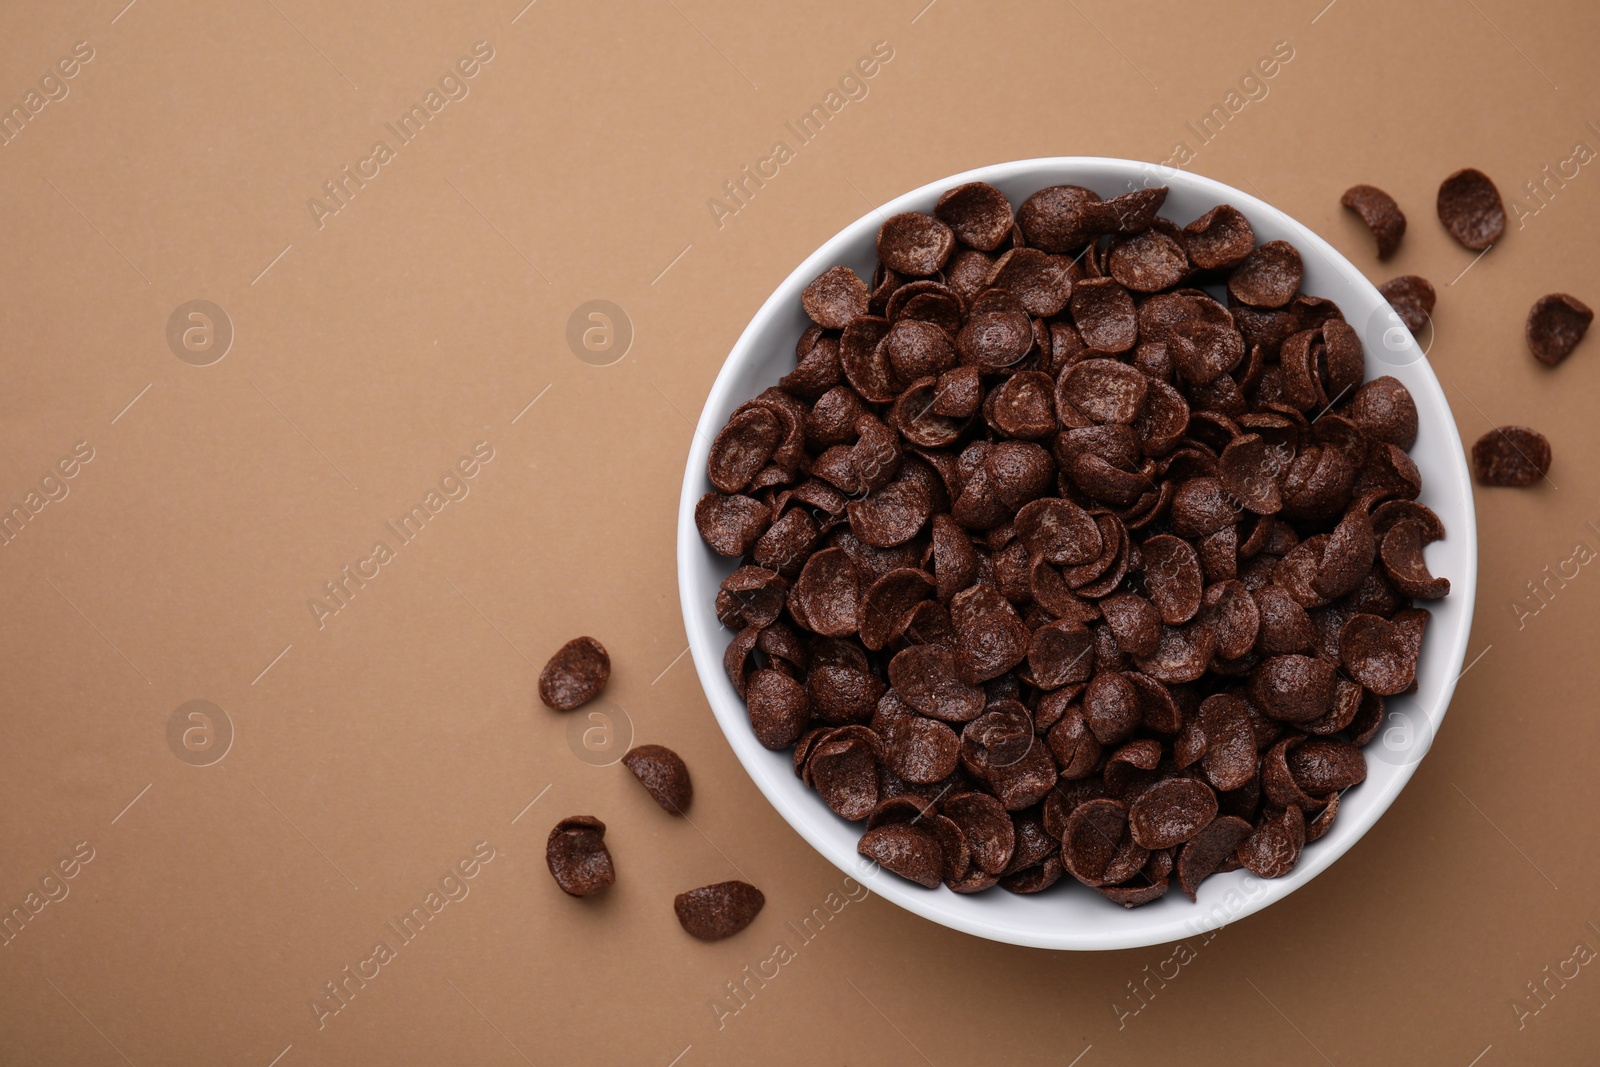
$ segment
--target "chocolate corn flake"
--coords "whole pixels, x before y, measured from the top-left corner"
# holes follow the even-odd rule
[[[1478,483],[1488,486],[1526,487],[1537,483],[1547,475],[1551,461],[1551,447],[1544,435],[1533,429],[1517,426],[1504,426],[1487,432],[1474,444],[1471,455]]]
[[[1398,205],[1388,193],[1372,185],[1359,184],[1347,189],[1341,198],[1341,205],[1359,215],[1373,235],[1377,245],[1378,259],[1387,259],[1397,250],[1406,227],[1406,219]]]
[[[727,881],[690,890],[677,896],[674,901],[674,910],[680,924],[685,931],[699,940],[714,941],[733,936],[749,926],[764,907],[765,897],[759,889],[743,881]]]
[[[547,865],[558,886],[568,895],[582,897],[594,895],[615,883],[615,871],[611,857],[604,843],[605,824],[595,817],[579,815],[566,818],[557,823],[548,837],[546,852]]]
[[[1390,304],[1403,323],[1413,335],[1418,335],[1427,327],[1436,303],[1436,293],[1432,284],[1426,279],[1416,275],[1402,275],[1391,279],[1378,287],[1379,291]]]
[[[1191,899],[1209,874],[1240,869],[1280,877],[1331,826],[1341,794],[1365,779],[1364,745],[1382,729],[1386,697],[1413,689],[1429,613],[1412,605],[1450,590],[1424,563],[1423,547],[1445,535],[1407,450],[1418,440],[1419,410],[1400,380],[1368,376],[1361,337],[1332,302],[1303,292],[1303,261],[1287,241],[1261,244],[1242,212],[1222,204],[1182,228],[1160,217],[1164,188],[1105,198],[1080,186],[1045,188],[1013,208],[999,189],[976,182],[945,194],[931,214],[899,214],[883,225],[870,284],[843,268],[823,272],[801,299],[813,324],[797,340],[795,370],[737,410],[712,444],[696,528],[731,565],[716,595],[717,618],[732,631],[723,664],[763,746],[792,749],[796,773],[836,815],[865,824],[861,855],[930,890],[1050,893],[1081,884],[1127,908],[1159,899],[1174,882]],[[1481,477],[1537,479],[1549,459],[1512,429],[1474,450]],[[1530,321],[1530,348],[1570,351],[1573,305],[1551,302]],[[1422,279],[1401,278],[1384,292],[1414,330],[1424,326],[1433,291]],[[1382,243],[1399,235],[1382,200],[1357,190],[1349,198]]]
[[[950,227],[933,216],[919,213],[904,213],[888,219],[880,229],[877,240],[878,254],[886,266],[900,273],[920,277],[934,274],[946,263],[954,247],[955,238]]]
[[[1594,311],[1571,295],[1558,293],[1544,296],[1534,303],[1528,314],[1525,331],[1528,347],[1538,360],[1550,366],[1555,366],[1567,358],[1582,339],[1594,318]]]
[[[974,182],[949,190],[941,196],[935,208],[934,215],[949,226],[957,239],[971,248],[983,252],[993,252],[1011,235],[1014,222],[1014,212],[1005,194],[993,186],[982,182]]]
[[[1287,242],[1279,240],[1259,246],[1228,276],[1228,292],[1242,303],[1255,307],[1278,308],[1288,304],[1298,291],[1303,271],[1303,265],[1298,251]]]
[[[542,702],[554,710],[571,711],[594,699],[603,691],[609,679],[611,667],[609,655],[598,640],[584,636],[573,639],[562,646],[548,661],[539,678],[539,692]]]
[[[1456,240],[1466,248],[1476,251],[1484,250],[1498,240],[1504,231],[1506,216],[1503,202],[1496,186],[1485,174],[1475,169],[1469,168],[1454,172],[1441,183],[1437,198],[1437,213],[1441,222]]]
[[[818,325],[827,329],[842,329],[855,319],[868,313],[869,293],[866,285],[856,273],[845,266],[833,266],[808,285],[801,296],[802,306],[810,318]]]
[[[1228,270],[1240,265],[1255,247],[1255,235],[1246,217],[1236,209],[1228,205],[1218,205],[1185,227],[1183,231],[1187,255],[1194,265],[1204,270]]]
[[[681,757],[665,746],[650,744],[637,746],[624,755],[622,762],[663,810],[671,814],[682,814],[687,811],[693,795],[692,784],[687,767]]]

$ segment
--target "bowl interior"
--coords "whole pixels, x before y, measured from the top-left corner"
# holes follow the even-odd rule
[[[687,463],[677,534],[680,593],[693,658],[707,698],[735,753],[762,792],[796,830],[835,865],[881,895],[926,918],[961,931],[1005,942],[1053,949],[1114,949],[1159,944],[1208,931],[1261,909],[1305,884],[1351,847],[1388,807],[1413,772],[1442,721],[1466,652],[1476,579],[1476,541],[1470,478],[1447,400],[1419,347],[1372,284],[1334,249],[1307,228],[1253,196],[1209,179],[1148,163],[1093,157],[1059,157],[1012,162],[968,171],[914,190],[852,223],[803,262],[763,305],[732,350],[706,401]],[[732,634],[716,620],[713,604],[718,585],[735,565],[705,547],[694,525],[694,504],[711,488],[705,471],[710,444],[733,410],[793,368],[795,342],[808,324],[798,297],[807,283],[832,264],[844,263],[869,279],[875,262],[875,237],[882,220],[901,211],[931,211],[941,192],[976,179],[996,185],[1016,204],[1040,188],[1060,184],[1086,185],[1105,198],[1140,187],[1169,186],[1162,214],[1182,226],[1219,203],[1231,203],[1249,218],[1259,242],[1287,239],[1305,259],[1304,292],[1334,300],[1365,343],[1368,379],[1389,373],[1408,387],[1419,411],[1419,437],[1411,453],[1424,479],[1421,500],[1441,516],[1448,535],[1425,552],[1432,573],[1450,578],[1451,596],[1425,605],[1432,611],[1413,694],[1390,699],[1385,726],[1367,747],[1368,779],[1342,796],[1337,819],[1328,834],[1308,847],[1287,877],[1266,881],[1241,870],[1207,879],[1195,904],[1175,888],[1152,904],[1126,911],[1068,877],[1040,895],[1020,896],[998,889],[970,896],[922,888],[872,865],[855,851],[862,827],[835,816],[793,772],[790,753],[763,749],[751,731],[745,706],[723,672],[722,655]]]

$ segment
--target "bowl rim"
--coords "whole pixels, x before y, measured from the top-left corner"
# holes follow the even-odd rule
[[[852,850],[845,855],[820,831],[817,813],[793,803],[793,787],[757,756],[765,753],[750,728],[744,706],[728,682],[722,666],[722,650],[699,638],[695,620],[714,616],[713,598],[705,588],[692,588],[693,553],[705,551],[694,521],[694,507],[710,486],[704,470],[711,443],[722,426],[714,413],[728,409],[738,370],[758,353],[774,319],[796,308],[803,287],[824,270],[846,258],[846,248],[898,212],[930,209],[936,195],[970,181],[1002,182],[1032,171],[1056,172],[1048,184],[1071,182],[1071,172],[1085,168],[1119,171],[1125,181],[1182,186],[1238,208],[1252,219],[1268,218],[1294,234],[1295,247],[1383,301],[1374,284],[1327,241],[1293,217],[1256,196],[1205,176],[1158,164],[1115,157],[1057,156],[1016,160],[977,167],[920,185],[852,221],[813,251],[773,289],[729,351],[704,402],[689,448],[679,506],[676,554],[680,598],[687,639],[703,693],[740,764],[784,821],[835,867],[906,910],[951,929],[1003,943],[1057,950],[1114,950],[1163,944],[1220,929],[1289,896],[1338,860],[1379,821],[1409,781],[1437,735],[1459,679],[1470,637],[1477,580],[1477,538],[1472,486],[1461,441],[1447,397],[1424,354],[1414,359],[1445,415],[1433,429],[1446,436],[1451,466],[1441,494],[1464,496],[1460,529],[1451,529],[1452,542],[1459,536],[1464,566],[1459,579],[1452,573],[1451,600],[1457,602],[1460,622],[1446,636],[1446,647],[1430,652],[1450,673],[1434,699],[1419,708],[1432,734],[1420,757],[1401,764],[1386,789],[1374,796],[1363,826],[1346,840],[1323,840],[1320,847],[1303,853],[1294,870],[1282,879],[1258,880],[1267,891],[1216,918],[1216,908],[1154,921],[1133,930],[1017,928],[984,921],[980,908],[930,906],[946,889],[927,890],[883,871]],[[977,904],[978,897],[956,897]],[[1417,344],[1406,332],[1405,344]]]

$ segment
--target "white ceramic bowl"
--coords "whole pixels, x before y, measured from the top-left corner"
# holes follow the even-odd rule
[[[1146,163],[1097,157],[1059,157],[1003,163],[944,178],[905,194],[849,225],[800,264],[765,302],[732,350],[705,403],[687,464],[678,522],[678,564],[682,608],[693,659],[711,707],[740,762],[785,820],[837,867],[903,908],[943,925],[993,940],[1050,949],[1122,949],[1165,943],[1209,931],[1282,899],[1314,878],[1344,853],[1376,822],[1406,784],[1442,721],[1467,649],[1476,578],[1476,539],[1470,477],[1446,397],[1416,343],[1372,284],[1333,248],[1305,226],[1249,194],[1206,178]],[[855,851],[863,827],[839,818],[794,774],[790,752],[769,752],[755,739],[745,706],[725,675],[721,659],[732,634],[717,622],[713,605],[719,583],[735,565],[705,547],[694,526],[694,505],[710,488],[706,468],[709,445],[734,409],[793,369],[796,339],[809,323],[799,304],[803,287],[823,270],[841,262],[869,278],[875,261],[875,237],[882,220],[901,211],[931,212],[942,191],[977,179],[996,185],[1017,205],[1039,188],[1076,183],[1108,197],[1143,186],[1170,186],[1162,214],[1182,225],[1219,203],[1232,203],[1249,218],[1259,242],[1287,239],[1305,261],[1304,292],[1334,300],[1365,341],[1368,378],[1391,374],[1406,384],[1417,404],[1421,431],[1411,454],[1424,478],[1422,500],[1441,516],[1448,536],[1427,549],[1429,568],[1453,583],[1449,597],[1426,605],[1433,613],[1419,665],[1417,693],[1389,700],[1389,721],[1367,748],[1369,778],[1343,796],[1332,831],[1306,848],[1289,876],[1262,880],[1242,870],[1209,878],[1194,904],[1175,888],[1153,904],[1126,910],[1066,877],[1045,893],[1022,897],[997,888],[974,896],[921,887],[873,866]]]

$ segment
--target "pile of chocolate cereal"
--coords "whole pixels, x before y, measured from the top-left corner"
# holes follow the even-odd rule
[[[1449,580],[1429,574],[1422,548],[1445,534],[1408,454],[1419,425],[1410,393],[1392,376],[1366,381],[1362,341],[1332,302],[1301,292],[1302,257],[1284,240],[1258,244],[1247,217],[1222,204],[1182,228],[1159,215],[1167,189],[1144,188],[1108,199],[1077,185],[1040,189],[1015,209],[999,189],[977,182],[945,192],[932,214],[900,213],[882,224],[871,283],[841,265],[823,272],[801,298],[813,325],[798,339],[795,370],[734,412],[712,446],[696,526],[713,551],[739,562],[717,594],[717,616],[733,632],[724,665],[767,749],[792,749],[796,771],[838,816],[865,823],[858,851],[890,871],[927,887],[1038,893],[1067,875],[1130,908],[1162,897],[1173,880],[1190,898],[1209,874],[1244,867],[1262,877],[1282,877],[1335,820],[1342,794],[1365,779],[1364,745],[1384,721],[1385,698],[1412,690],[1428,612],[1413,603],[1447,595]]]

